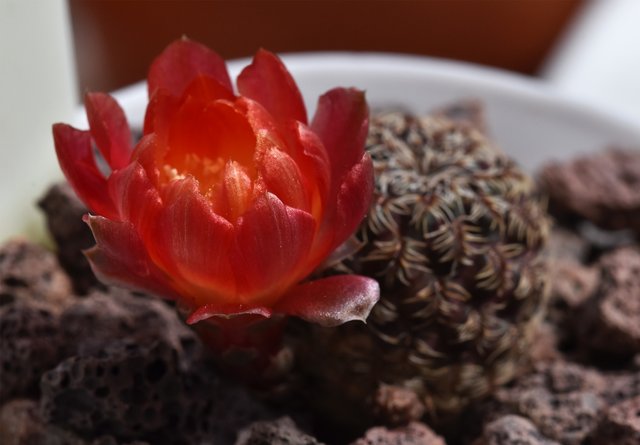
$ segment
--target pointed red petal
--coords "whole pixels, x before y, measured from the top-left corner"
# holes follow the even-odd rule
[[[132,157],[132,161],[141,165],[145,171],[147,176],[156,189],[160,190],[161,185],[165,182],[161,182],[161,174],[166,172],[160,170],[164,164],[163,159],[168,149],[166,143],[154,133],[151,133],[142,137],[135,147]]]
[[[311,129],[318,134],[326,149],[331,164],[332,182],[332,190],[336,191],[342,180],[342,176],[348,172],[354,164],[358,162],[362,156],[368,129],[368,108],[363,92],[355,89],[337,88],[329,91],[320,97],[317,110],[311,125]]]
[[[275,147],[268,150],[265,154],[260,165],[261,171],[261,176],[265,182],[268,190],[274,194],[286,205],[309,212],[310,196],[307,196],[311,190],[304,189],[301,172],[292,158],[284,152]]]
[[[150,259],[142,242],[133,225],[127,222],[115,222],[99,216],[87,216],[85,220],[93,232],[97,245],[85,252],[94,272],[98,278],[105,282],[154,293],[165,298],[176,299],[178,296],[169,279],[161,270],[156,267]]]
[[[358,227],[369,210],[374,188],[374,176],[372,162],[368,152],[361,156],[360,162],[353,166],[347,174],[343,177],[343,181],[338,190],[336,212],[335,219],[331,222],[327,221],[333,233],[333,237],[332,250],[337,247],[350,237]]]
[[[252,203],[254,192],[254,185],[245,168],[241,165],[233,160],[228,160],[224,168],[224,176],[220,184],[216,186],[216,194],[211,196],[212,204],[216,212],[234,224]]]
[[[264,106],[281,126],[291,120],[296,120],[307,124],[306,111],[302,97],[294,80],[280,59],[272,53],[261,49],[256,54],[251,64],[244,69],[238,77],[237,84],[240,94],[256,101]]]
[[[331,176],[330,164],[327,152],[322,142],[316,134],[305,125],[300,123],[296,123],[294,131],[295,136],[294,140],[297,148],[294,152],[294,158],[301,171],[301,174],[307,190],[314,190],[311,195],[312,199],[311,205],[313,214],[318,218],[323,211],[326,204],[327,195],[329,191]]]
[[[258,294],[265,295],[272,299],[279,297],[280,293],[292,283],[301,279],[300,270],[305,266],[316,223],[309,214],[300,210],[285,206],[275,195],[268,193],[255,200],[252,207],[240,218],[237,230],[236,244],[231,257],[234,269],[238,274],[239,285],[238,294],[252,296]],[[270,302],[253,302],[257,304],[264,304],[268,306]]]
[[[248,306],[236,303],[225,303],[217,304],[214,303],[201,306],[190,315],[186,320],[187,324],[193,324],[206,319],[214,317],[229,319],[242,315],[258,315],[265,318],[269,318],[272,314],[271,310],[265,307],[255,306]]]
[[[108,179],[108,184],[110,195],[118,210],[119,220],[131,222],[136,228],[139,233],[147,233],[150,229],[150,225],[154,223],[160,210],[162,203],[160,196],[157,190],[149,179],[145,170],[137,161],[133,161],[130,165],[121,170],[114,172]]]
[[[347,174],[343,176],[343,181],[338,187],[334,201],[326,209],[312,249],[311,261],[317,265],[325,261],[327,257],[353,234],[367,213],[372,199],[374,184],[373,169],[372,162],[369,155],[366,153],[361,156],[360,162],[354,165]]]
[[[91,135],[101,153],[113,171],[125,167],[129,162],[132,150],[132,139],[131,132],[124,113],[122,109],[119,105],[112,97],[107,94],[101,93],[87,93],[85,97],[85,106],[89,123]]]
[[[235,100],[234,94],[217,80],[207,76],[197,75],[189,84],[186,88],[182,98],[175,96],[165,89],[158,89],[150,99],[146,111],[144,123],[144,134],[155,132],[161,135],[167,130],[173,117],[179,109],[184,100],[180,100],[189,96],[191,100],[199,102],[203,106],[208,103],[218,100],[224,100],[231,101]]]
[[[292,289],[275,307],[273,311],[300,317],[310,322],[329,327],[336,326],[354,320],[365,321],[373,307],[379,299],[379,285],[377,281],[367,277],[352,275],[338,275],[299,285]]]
[[[169,122],[178,109],[181,102],[179,98],[171,94],[166,90],[162,89],[158,89],[149,100],[145,114],[143,128],[143,134],[146,135],[153,132],[159,132],[166,131]]]
[[[197,183],[193,178],[189,177],[183,180],[176,180],[166,186],[162,193],[163,206],[156,216],[156,221],[148,232],[142,233],[145,243],[155,261],[168,273],[180,277],[181,281],[208,291],[196,297],[225,300],[235,294],[235,278],[227,257],[234,237],[234,227],[225,219],[214,213],[209,203],[199,192]],[[193,305],[202,305],[205,301],[194,301]]]
[[[190,82],[185,91],[185,95],[191,96],[203,102],[212,102],[220,99],[229,101],[233,101],[236,97],[231,90],[230,90],[218,80],[207,76],[199,75]]]
[[[110,218],[117,219],[117,212],[108,194],[106,180],[97,168],[91,146],[91,137],[88,131],[78,130],[66,124],[54,124],[53,129],[54,144],[61,169],[79,197],[92,211]]]
[[[172,94],[178,97],[182,95],[189,84],[198,76],[212,77],[230,91],[234,91],[224,61],[218,54],[201,44],[183,38],[172,43],[152,62],[148,77],[148,90],[150,98],[159,88],[165,88]]]
[[[244,114],[246,120],[252,128],[256,138],[256,152],[257,156],[261,155],[269,148],[274,146],[279,147],[286,151],[289,147],[286,144],[283,136],[282,130],[272,115],[259,103],[251,99],[244,97],[239,97],[234,104],[237,110]]]

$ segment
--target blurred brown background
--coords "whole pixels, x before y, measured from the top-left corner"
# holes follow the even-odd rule
[[[206,44],[228,59],[249,56],[261,47],[277,52],[350,50],[410,53],[468,61],[529,74],[535,73],[565,27],[586,0],[423,0],[419,1],[311,0],[69,0],[73,29],[80,91],[92,90],[109,91],[143,79],[150,62],[169,42],[183,35]]]

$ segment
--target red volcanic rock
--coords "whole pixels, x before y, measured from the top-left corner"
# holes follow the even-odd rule
[[[312,437],[298,429],[294,422],[289,417],[284,417],[273,421],[263,421],[255,422],[245,428],[239,433],[236,445],[323,445]]]
[[[56,243],[58,256],[61,264],[72,278],[76,292],[83,294],[87,292],[90,288],[98,283],[82,251],[92,247],[95,243],[91,230],[83,220],[83,216],[88,213],[88,209],[79,199],[68,183],[62,182],[52,186],[40,200],[37,205],[44,211],[48,228]]]
[[[474,445],[512,445],[516,444],[521,445],[559,445],[559,443],[543,436],[533,423],[527,419],[516,415],[506,415],[486,425],[485,426],[482,438],[475,442]]]
[[[386,425],[393,426],[400,426],[405,425],[413,421],[418,421],[425,413],[425,405],[420,401],[415,392],[408,389],[396,386],[382,384],[376,392],[373,398],[373,410],[376,417],[379,421]]]
[[[8,242],[0,247],[0,307],[19,299],[30,299],[48,302],[61,305],[67,301],[72,291],[71,282],[60,266],[54,254],[40,246],[24,240],[17,239]]]
[[[168,342],[160,340],[146,346],[128,342],[116,343],[99,352],[71,357],[43,375],[42,383],[41,409],[45,420],[88,440],[95,439],[103,435],[111,435],[119,441],[145,440],[151,443],[231,443],[235,438],[238,430],[253,421],[267,417],[267,411],[260,403],[251,398],[245,390],[232,383],[222,381],[207,367],[183,369],[175,349]]]
[[[382,427],[375,427],[368,430],[363,437],[355,441],[352,445],[446,445],[444,439],[437,435],[428,427],[422,423],[414,422],[406,426],[395,429],[390,429]]]
[[[43,302],[32,301],[28,302],[17,302],[0,308],[0,404],[12,397],[35,396],[38,391],[38,383],[43,372],[53,367],[63,358],[65,353],[59,327],[59,318],[52,306]]]
[[[587,257],[591,247],[588,241],[577,233],[561,226],[554,226],[550,232],[549,239],[545,250],[547,257],[557,260],[570,260],[574,262],[582,263]]]
[[[195,333],[182,322],[174,309],[164,302],[154,298],[113,287],[101,291],[95,291],[85,298],[79,299],[61,314],[61,327],[66,343],[73,347],[74,353],[91,353],[100,351],[115,341],[127,340],[143,345],[148,345],[159,339],[165,341],[175,349],[180,359],[187,362],[194,360],[203,350]]]
[[[612,444],[619,445],[636,445],[640,444],[640,396],[612,406],[608,409],[595,435],[592,443],[595,445],[608,445]]]
[[[511,413],[528,418],[544,436],[563,444],[574,445],[581,444],[593,432],[606,405],[601,394],[604,389],[606,382],[598,372],[581,366],[560,361],[538,366],[535,372],[522,378],[512,387],[499,390],[495,397],[498,404],[493,410],[499,414]],[[496,416],[488,418],[495,421]]]
[[[632,150],[610,149],[610,150],[576,159],[566,163],[556,163],[545,166],[539,174],[539,181],[543,190],[550,197],[550,208],[553,213],[560,215],[577,215],[607,229],[630,229],[640,234],[640,151]]]
[[[33,396],[37,394],[38,382],[42,373],[59,362],[65,354],[64,347],[59,328],[59,313],[75,300],[71,295],[71,283],[52,253],[41,247],[23,240],[14,240],[3,245],[0,249],[0,404],[12,397]]]
[[[598,264],[601,270],[601,282],[595,297],[585,305],[585,315],[582,330],[583,342],[590,345],[594,349],[607,355],[618,355],[631,357],[640,351],[640,250],[633,248],[620,248],[602,257]]]
[[[0,443],[4,445],[59,445],[63,444],[68,445],[86,445],[86,442],[73,434],[62,429],[44,423],[39,414],[37,402],[25,399],[17,399],[9,402],[0,407]]]

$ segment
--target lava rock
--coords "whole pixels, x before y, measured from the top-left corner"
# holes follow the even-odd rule
[[[549,304],[547,312],[547,318],[556,328],[560,337],[564,340],[575,337],[576,325],[583,322],[579,314],[583,305],[592,297],[600,282],[600,273],[598,268],[586,266],[573,260],[550,259],[549,275],[550,289]]]
[[[38,383],[43,372],[53,367],[61,360],[64,355],[62,348],[62,338],[60,334],[59,319],[55,308],[44,302],[28,300],[16,302],[0,308],[0,404],[12,397],[29,397],[36,396],[38,392]]]
[[[158,299],[115,287],[110,287],[105,290],[94,291],[85,298],[78,300],[61,314],[62,332],[67,343],[74,346],[75,353],[83,354],[97,352],[103,349],[116,340],[128,339],[141,345],[147,345],[161,338],[176,350],[184,366],[197,359],[202,355],[202,346],[195,333],[182,322],[173,307]]]
[[[629,229],[611,230],[607,230],[597,226],[589,221],[580,221],[576,226],[577,234],[587,242],[591,246],[589,256],[595,258],[607,252],[618,248],[631,246],[636,244],[637,234]]]
[[[131,439],[158,430],[165,424],[175,424],[180,415],[177,406],[167,412],[162,412],[166,400],[180,390],[180,383],[176,374],[177,361],[171,349],[160,343],[153,348],[143,348],[131,343],[111,347],[94,356],[80,356],[69,358],[42,377],[42,407],[46,418],[53,423],[69,429],[87,438],[110,433],[120,438]]]
[[[584,343],[590,345],[592,349],[605,355],[616,355],[630,358],[640,351],[640,250],[633,248],[621,248],[603,256],[598,263],[601,270],[601,281],[599,289],[596,294],[585,306],[584,321],[582,325],[582,339]]]
[[[557,361],[548,365],[539,367],[539,375],[543,375],[548,389],[557,394],[569,393],[579,391],[593,392],[599,394],[607,388],[607,381],[598,371],[574,363]]]
[[[428,427],[420,422],[414,422],[404,427],[394,429],[390,429],[383,427],[375,427],[368,430],[363,437],[355,441],[352,445],[446,445],[445,441]]]
[[[40,246],[23,240],[12,240],[0,247],[0,340],[0,404],[12,397],[29,397],[37,395],[39,377],[44,371],[54,366],[64,357],[65,349],[60,333],[59,315],[66,307],[74,302],[70,280],[60,266],[54,254]]]
[[[556,360],[551,362],[537,364],[533,372],[523,376],[510,386],[499,389],[491,399],[482,403],[471,414],[467,422],[484,423],[486,429],[489,424],[509,415],[515,415],[527,418],[543,436],[544,439],[554,440],[563,444],[578,444],[589,443],[594,435],[601,434],[598,427],[611,407],[640,396],[640,371],[626,371],[606,372],[561,360]],[[486,445],[480,439],[473,445]],[[482,440],[488,440],[487,436],[483,435]]]
[[[518,412],[527,417],[535,424],[544,435],[568,445],[579,445],[590,435],[597,424],[600,415],[604,407],[604,402],[597,394],[590,392],[576,392],[565,394],[553,394],[540,390],[530,390],[520,394],[520,399],[517,405]]]
[[[529,350],[529,359],[531,363],[537,363],[552,362],[561,359],[562,355],[558,349],[559,338],[558,333],[558,328],[547,321],[543,321],[537,328],[536,334],[535,336],[536,340],[531,346]]]
[[[606,383],[601,394],[605,401],[610,405],[615,405],[619,403],[636,397],[640,397],[640,370],[632,372],[612,373],[606,375],[605,380]]]
[[[577,364],[561,360],[557,360],[552,362],[538,364],[534,367],[533,372],[523,376],[515,382],[512,386],[500,389],[498,393],[500,400],[509,402],[517,399],[519,391],[535,389],[536,390],[540,389],[552,394],[565,394],[575,392],[590,392],[599,394],[607,388],[608,381],[602,374],[595,369],[590,368]]]
[[[607,445],[611,444],[622,445],[636,445],[640,444],[640,396],[612,406],[608,409],[592,441],[593,445]]]
[[[545,166],[539,174],[539,181],[544,192],[549,196],[551,212],[559,216],[576,215],[607,229],[630,229],[640,234],[640,150],[631,150],[611,149],[604,152],[579,158],[567,163],[556,163]]]
[[[72,291],[71,282],[60,266],[54,254],[40,246],[21,239],[16,239],[5,243],[0,249],[0,307],[20,299],[27,299],[43,301],[61,305],[67,302]]]
[[[131,442],[126,442],[126,443],[118,441],[112,436],[103,436],[90,442],[90,445],[151,445],[147,442],[140,441],[136,440]],[[209,445],[207,444],[199,444],[202,445]]]
[[[378,421],[388,426],[402,426],[421,419],[425,412],[425,406],[419,399],[414,391],[402,387],[391,385],[381,384],[373,398],[373,411]]]
[[[574,311],[588,300],[596,289],[599,283],[599,270],[593,267],[588,267],[574,261],[560,260],[552,261],[550,268],[551,282],[550,298],[560,305],[568,311]]]
[[[506,415],[486,425],[485,426],[482,438],[473,443],[476,445],[512,445],[516,444],[521,445],[559,445],[559,442],[554,441],[542,435],[533,423],[527,419],[516,415]]]
[[[42,395],[41,406],[45,419],[61,427],[66,428],[87,439],[109,434],[120,440],[146,440],[152,443],[177,443],[186,440],[190,443],[209,438],[215,443],[232,443],[239,428],[252,421],[267,417],[267,411],[235,385],[222,381],[205,366],[200,369],[183,370],[176,350],[168,342],[160,340],[150,345],[127,342],[112,345],[101,351],[72,357],[63,361],[54,369],[44,374],[41,384]]]
[[[88,213],[88,209],[77,196],[68,183],[62,182],[52,186],[40,200],[37,205],[45,212],[47,226],[58,247],[58,257],[62,265],[72,278],[75,290],[80,294],[85,294],[89,289],[97,284],[97,280],[92,272],[89,264],[82,251],[91,247],[95,244],[94,238],[88,226],[83,220],[83,216]]]
[[[512,388],[504,388],[497,391],[495,397],[498,405],[492,410],[499,416],[508,413],[527,417],[539,430],[546,437],[568,445],[580,444],[593,432],[606,405],[601,394],[607,382],[597,371],[574,364],[559,361],[538,366],[533,374],[521,378]],[[497,415],[486,418],[490,421],[497,420]]]
[[[586,239],[575,232],[561,226],[554,226],[550,232],[549,240],[544,253],[551,259],[568,261],[580,263],[584,263],[588,256],[591,248],[590,244]]]
[[[5,445],[150,445],[146,442],[137,441],[125,443],[117,440],[112,435],[102,436],[92,441],[88,442],[69,431],[43,421],[40,412],[37,401],[26,399],[15,399],[0,407],[0,444]]]
[[[25,399],[17,399],[9,402],[0,407],[0,444],[7,445],[86,445],[86,442],[70,432],[64,430],[51,425],[45,424],[40,417],[37,402]]]
[[[295,423],[288,417],[284,417],[276,420],[255,422],[240,431],[236,445],[322,445],[315,438],[299,430]]]

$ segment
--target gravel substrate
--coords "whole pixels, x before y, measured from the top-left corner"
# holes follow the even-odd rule
[[[73,223],[86,210],[64,184],[54,186],[38,204],[45,210],[58,250],[56,254],[23,240],[13,240],[0,247],[0,443],[4,445],[31,444],[319,444],[339,435],[333,433],[287,393],[251,390],[218,374],[199,338],[181,321],[173,307],[152,297],[98,284],[79,251],[92,243],[86,225]],[[384,386],[370,396],[377,402],[376,425],[345,442],[361,445],[411,444],[416,445],[544,445],[640,445],[640,246],[636,237],[640,230],[640,152],[612,150],[569,163],[549,165],[538,174],[542,191],[550,196],[551,210],[558,221],[546,253],[552,270],[551,295],[546,322],[538,334],[530,370],[445,424],[426,420],[424,404],[404,389]]]

